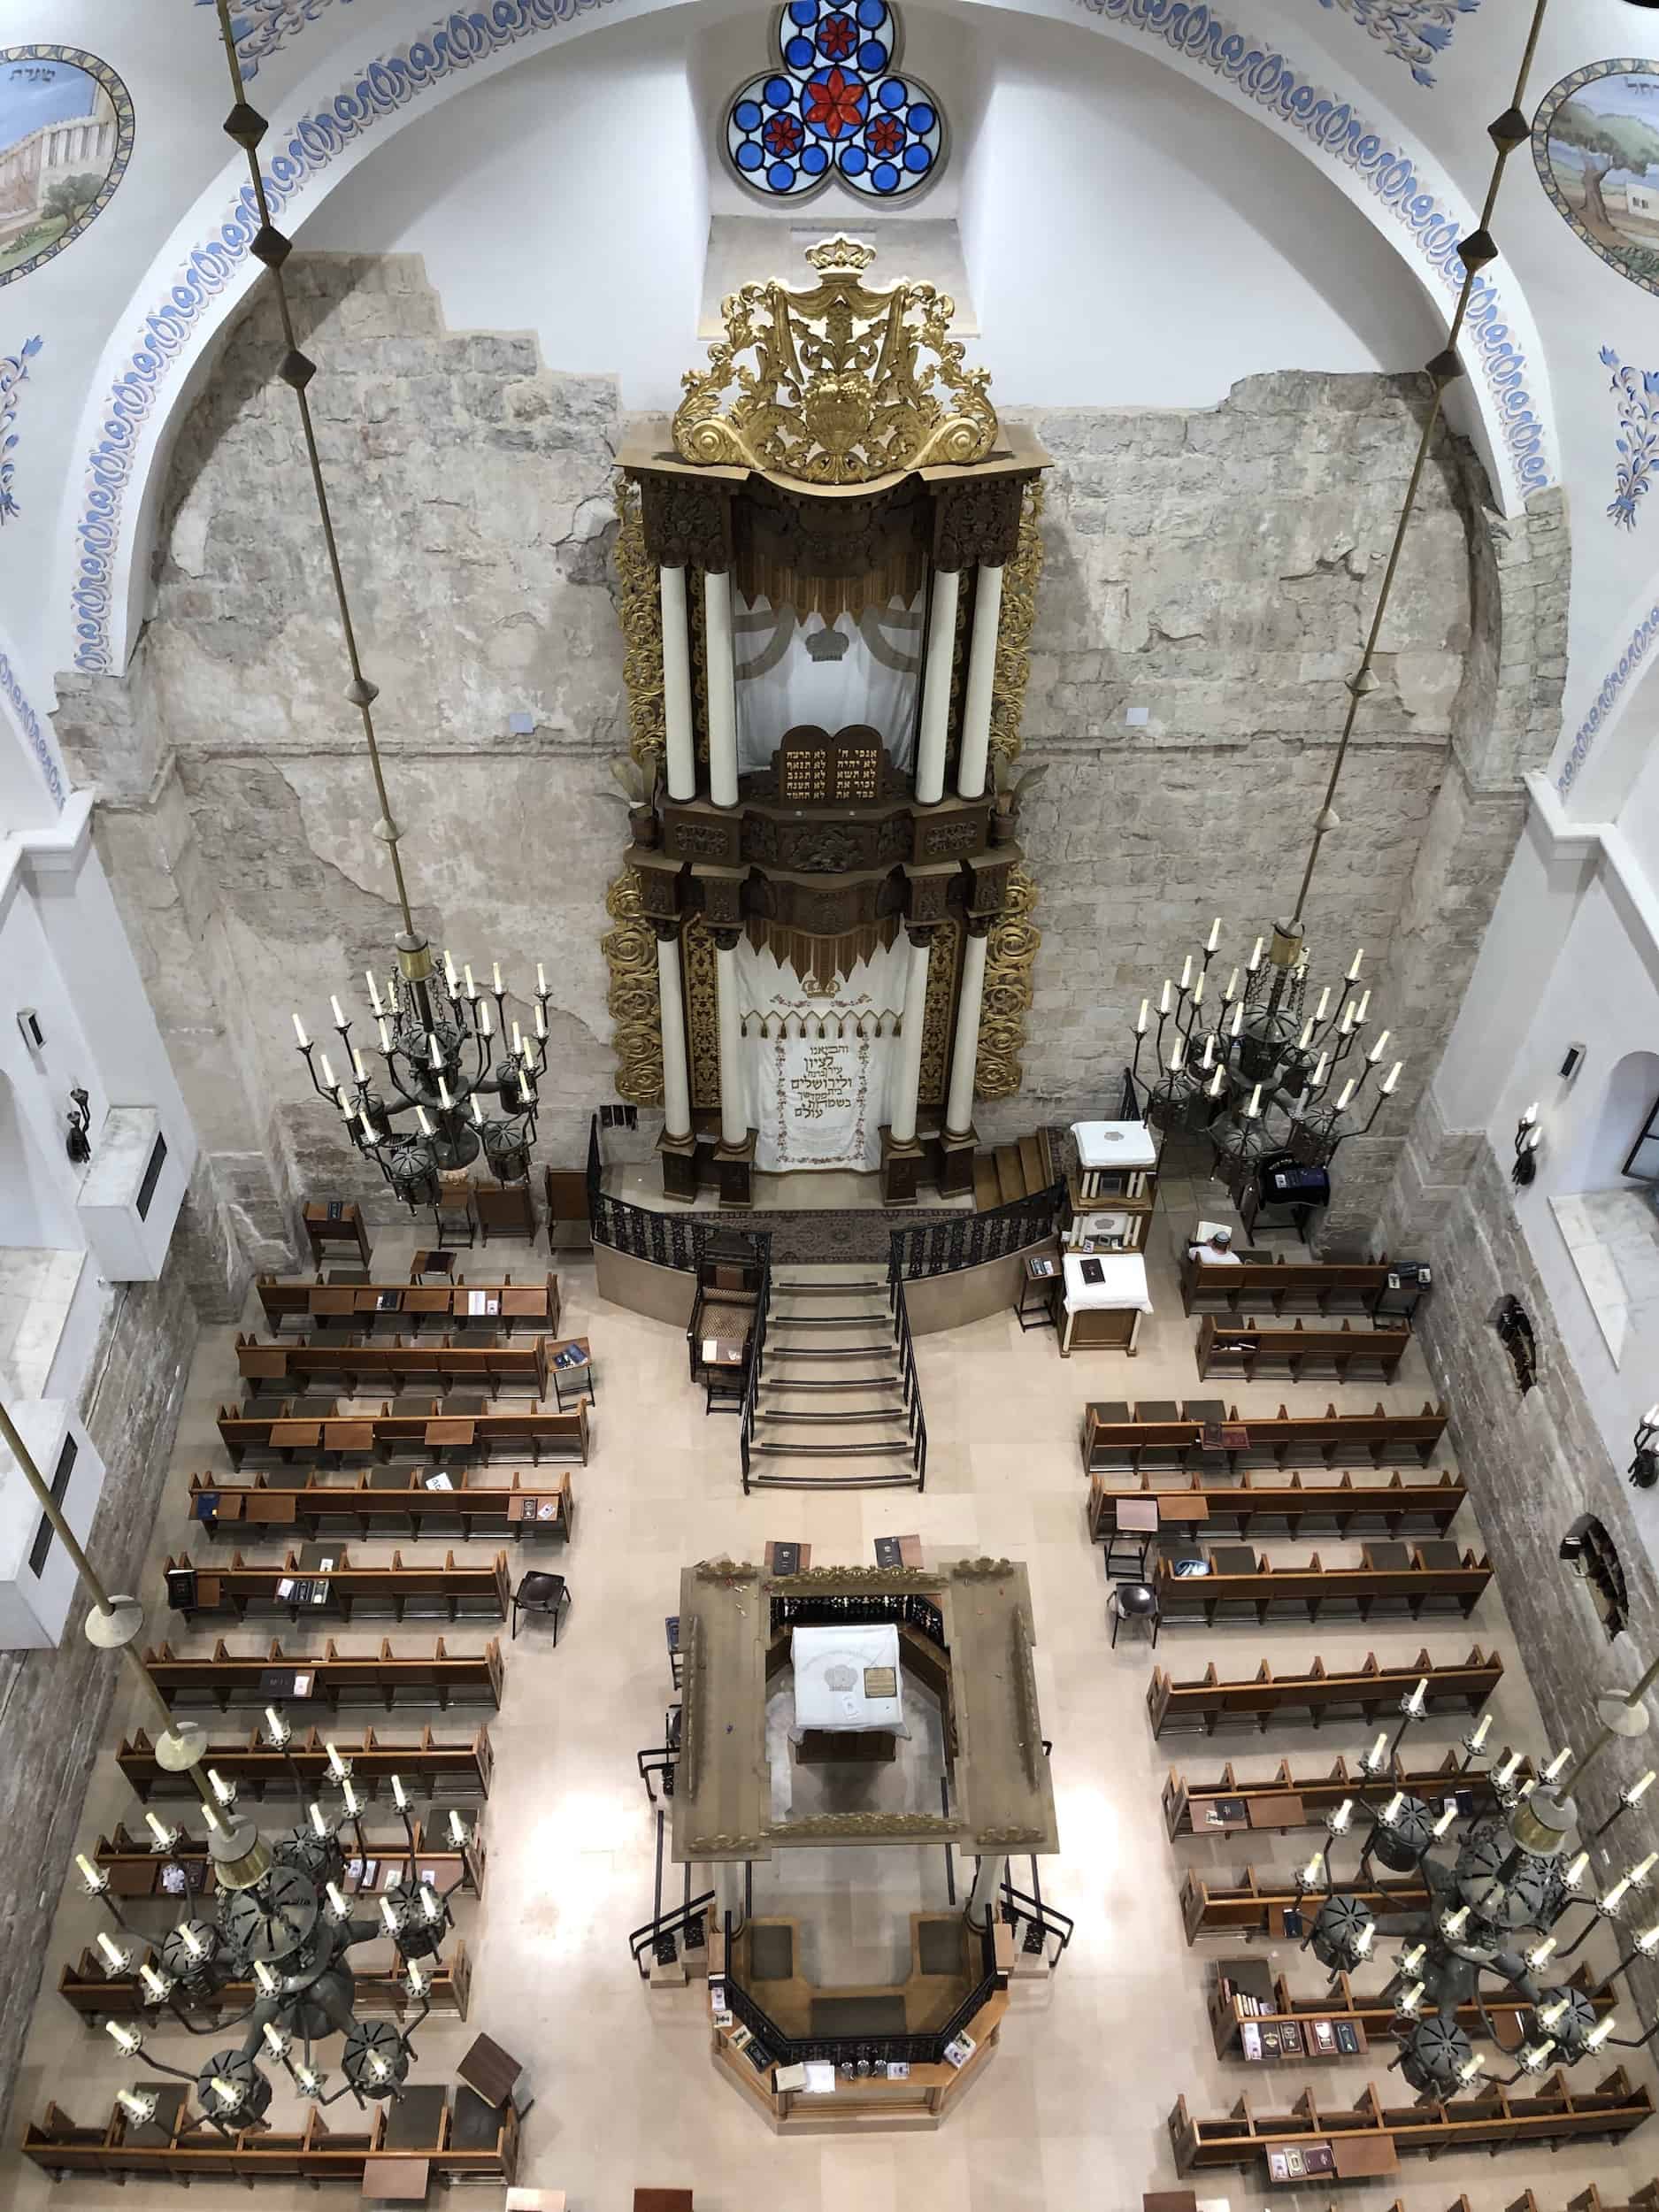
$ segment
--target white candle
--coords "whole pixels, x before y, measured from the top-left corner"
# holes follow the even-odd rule
[[[1205,947],[1206,951],[1211,954],[1217,949],[1219,932],[1221,925],[1220,918],[1215,918]]]
[[[470,998],[476,997],[477,994],[472,969],[469,964],[465,965],[464,972],[466,995]]]
[[[1160,1016],[1167,1016],[1170,1010],[1170,1005],[1171,985],[1166,977],[1162,986],[1159,1004]]]
[[[337,1091],[338,1087],[328,1056],[325,1052],[319,1056],[325,1088],[330,1092]]]
[[[490,1002],[487,999],[479,1002],[478,1009],[479,1020],[478,1033],[486,1042],[493,1036],[493,1016]]]
[[[357,1797],[353,1783],[349,1778],[342,1786],[344,1809],[348,1815],[355,1818],[360,1811],[359,1802]]]
[[[1305,1051],[1310,1043],[1314,1028],[1313,1019],[1310,1017],[1305,1022],[1298,1041],[1299,1048]]]
[[[1322,1051],[1316,1063],[1311,1079],[1311,1088],[1317,1093],[1325,1082],[1328,1064],[1328,1055]]]
[[[1338,1099],[1336,1110],[1340,1113],[1347,1109],[1352,1098],[1356,1087],[1356,1081],[1351,1078],[1345,1085]]]
[[[1557,1947],[1558,1939],[1550,1935],[1526,1954],[1526,1962],[1529,1970],[1535,1972],[1545,1965]]]
[[[110,2020],[104,2023],[106,2032],[126,2055],[132,2056],[139,2051],[142,2038],[119,2021]]]
[[[1149,1002],[1148,997],[1143,996],[1135,1025],[1135,1034],[1144,1035],[1148,1025],[1149,1016],[1148,1012]]]
[[[1351,983],[1358,979],[1364,949],[1361,948],[1356,949],[1346,979]]]
[[[484,1121],[480,1093],[474,1092],[471,1098],[472,1117],[475,1125],[481,1128]]]
[[[1185,1041],[1178,1034],[1174,1042],[1170,1057],[1169,1066],[1171,1073],[1179,1073],[1182,1068],[1185,1054]]]
[[[398,1924],[396,1913],[389,1900],[382,1896],[380,1901],[380,1912],[388,1932],[396,1938],[398,1929]]]
[[[262,1992],[267,1995],[273,1994],[278,1985],[276,1978],[265,1960],[255,1960],[254,1964],[255,1977]]]
[[[406,1809],[407,1801],[406,1794],[399,1775],[395,1771],[391,1777],[391,1784],[395,1803],[400,1811]]]
[[[347,1026],[337,995],[331,995],[330,1002],[335,1028],[342,1029]]]
[[[335,1779],[344,1779],[347,1770],[335,1745],[329,1740],[326,1745],[329,1771]]]
[[[457,991],[458,978],[450,950],[446,946],[442,956],[447,983],[451,995],[455,995]]]
[[[1387,1741],[1387,1733],[1386,1730],[1379,1732],[1364,1763],[1370,1769],[1376,1770],[1382,1764]]]
[[[207,1776],[215,1796],[221,1805],[227,1805],[234,1801],[235,1793],[234,1787],[226,1782],[213,1767],[207,1768]]]
[[[334,1881],[330,1880],[324,1886],[330,1908],[342,1921],[349,1916],[347,1901]]]
[[[1218,1065],[1216,1069],[1209,1087],[1209,1095],[1217,1099],[1221,1094],[1224,1079],[1224,1070]]]
[[[320,1805],[313,1801],[309,1804],[308,1810],[311,1825],[319,1839],[325,1839],[328,1833],[327,1824]]]
[[[377,1016],[377,1023],[380,1048],[384,1054],[389,1056],[392,1050],[392,1040],[388,1023],[384,1016]]]
[[[119,1948],[105,1931],[99,1931],[96,1937],[97,1945],[111,1971],[120,1971],[126,1962]]]
[[[1320,1855],[1317,1851],[1309,1860],[1302,1871],[1301,1880],[1303,1887],[1311,1886],[1317,1878],[1320,1863]]]
[[[1351,1002],[1344,1008],[1339,1028],[1339,1034],[1343,1037],[1350,1036],[1353,1029],[1355,1009]]]
[[[1393,1094],[1398,1082],[1403,1065],[1403,1061],[1396,1061],[1380,1086],[1380,1094],[1386,1096]]]
[[[171,1847],[173,1838],[170,1832],[153,1810],[146,1810],[145,1819],[157,1842],[165,1847]]]
[[[415,1109],[418,1125],[423,1136],[431,1137],[433,1133],[433,1125],[423,1107],[418,1102]]]
[[[1325,1018],[1331,994],[1330,987],[1323,987],[1316,1010],[1315,1020],[1322,1025]]]
[[[1511,1752],[1497,1772],[1495,1778],[1500,1785],[1507,1786],[1513,1777],[1520,1763],[1521,1755],[1518,1752]]]
[[[1255,973],[1259,964],[1264,940],[1259,935],[1255,942],[1248,964],[1248,972],[1251,974]]]
[[[378,985],[373,971],[370,969],[365,972],[373,1010],[377,1017],[381,1013],[382,1003]]]
[[[1444,1916],[1441,1924],[1445,1933],[1454,1939],[1462,1933],[1469,1916],[1469,1907],[1463,1906]]]
[[[1356,1018],[1356,1025],[1363,1025],[1366,1020],[1371,992],[1369,987],[1362,993],[1357,1004]]]
[[[452,1100],[444,1076],[440,1072],[437,1086],[441,1107],[445,1110],[449,1110],[452,1107]]]
[[[543,996],[547,995],[543,965],[540,961],[536,966],[537,986],[538,994]]]
[[[147,1993],[152,2000],[159,2001],[166,1996],[170,1985],[150,1963],[147,1962],[140,1968],[140,1977]]]
[[[1482,1747],[1492,1725],[1491,1715],[1484,1717],[1468,1740],[1468,1747],[1471,1754],[1478,1754]]]
[[[465,1848],[467,1839],[466,1831],[458,1811],[452,1808],[449,1811],[449,1819],[451,1839],[460,1848]]]
[[[1456,1809],[1454,1803],[1446,1809],[1432,1825],[1432,1832],[1437,1839],[1444,1837],[1456,1817]]]
[[[233,2108],[241,2102],[241,2093],[236,2085],[221,2076],[212,2076],[211,2085],[217,2098],[226,2108]]]
[[[1184,956],[1179,988],[1183,993],[1190,987],[1192,969],[1192,959],[1190,955]]]
[[[434,1033],[426,1033],[430,1067],[435,1071],[442,1068],[443,1061],[438,1040]]]
[[[547,1026],[544,1007],[539,1002],[535,1010],[535,1030],[538,1039],[545,1041],[549,1033]]]
[[[1374,1065],[1381,1057],[1391,1032],[1386,1029],[1380,1033],[1367,1054],[1368,1064]]]
[[[374,1141],[374,1132],[367,1107],[365,1105],[358,1117],[361,1130],[365,1141],[372,1144]]]
[[[1424,1709],[1427,1688],[1427,1678],[1420,1678],[1408,1701],[1410,1710],[1415,1714],[1420,1714]]]
[[[1259,1112],[1263,1085],[1258,1081],[1253,1088],[1246,1114],[1250,1118],[1256,1118]]]
[[[430,1923],[441,1916],[441,1908],[438,1900],[428,1886],[423,1882],[419,1886],[419,1899],[424,1916]]]
[[[354,1046],[351,1049],[355,1077],[359,1084],[366,1084],[368,1077],[360,1052]]]
[[[291,1016],[298,1046],[303,1050],[309,1048],[309,1041],[298,1013],[296,1010]]]
[[[263,2034],[273,2055],[280,2060],[286,2048],[280,2031],[273,2021],[264,2023]]]
[[[1617,2022],[1617,2013],[1609,2012],[1585,2037],[1585,2047],[1589,2050],[1599,2049],[1610,2035]]]
[[[1205,985],[1205,977],[1201,972],[1193,987],[1192,999],[1193,1005],[1195,1010],[1202,1003]]]
[[[1213,1066],[1214,1045],[1213,1036],[1207,1034],[1204,1039],[1201,1066],[1207,1071]]]
[[[1244,1011],[1244,1003],[1241,999],[1234,1003],[1230,1032],[1231,1036],[1235,1040],[1240,1036]]]
[[[519,1021],[515,1019],[511,1025],[512,1050],[515,1056],[522,1056],[523,1048]]]
[[[503,991],[499,964],[492,962],[492,989],[498,996]]]
[[[1385,1824],[1393,1824],[1403,1802],[1403,1792],[1395,1792],[1383,1810],[1381,1817]]]
[[[84,1879],[92,1888],[101,1890],[105,1885],[105,1878],[100,1871],[84,1854],[77,1853],[76,1864]]]
[[[1553,1781],[1555,1776],[1572,1756],[1571,1747],[1566,1747],[1557,1754],[1543,1770],[1543,1780]]]
[[[1655,1770],[1650,1769],[1623,1793],[1624,1801],[1627,1806],[1632,1806],[1638,1802],[1655,1780]]]

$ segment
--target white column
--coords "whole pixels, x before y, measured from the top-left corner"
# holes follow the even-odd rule
[[[895,1145],[907,1145],[915,1141],[930,948],[928,941],[918,942],[911,938],[902,1017],[899,1063],[895,1089],[889,1110],[889,1133]]]
[[[965,1909],[965,1917],[970,1926],[982,1931],[995,1914],[1006,1870],[1006,1854],[981,1855]]]
[[[749,1125],[743,1091],[735,942],[728,946],[717,940],[716,959],[722,1144],[730,1150],[741,1148],[747,1142]]]
[[[984,794],[988,749],[993,683],[1003,578],[1002,565],[980,565],[978,570],[958,764],[958,794],[964,798],[978,798]]]
[[[664,1136],[672,1141],[681,1141],[691,1134],[687,1063],[678,932],[658,934],[657,942],[664,1078]]]
[[[917,756],[915,793],[918,803],[934,804],[943,795],[953,656],[959,594],[959,572],[935,570],[923,681],[921,721]]]
[[[687,802],[695,797],[696,777],[693,728],[691,676],[685,568],[665,566],[659,571],[664,688],[665,764],[668,798]]]
[[[946,1134],[966,1137],[972,1128],[973,1088],[989,933],[971,933],[966,942],[958,997],[946,1115]]]
[[[705,657],[707,678],[710,794],[715,805],[735,806],[738,795],[734,686],[730,580],[726,572],[704,572]]]

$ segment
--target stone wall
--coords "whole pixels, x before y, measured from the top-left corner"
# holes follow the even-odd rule
[[[1440,1125],[1432,1093],[1413,1124],[1381,1215],[1378,1248],[1432,1261],[1436,1283],[1415,1325],[1449,1418],[1450,1436],[1485,1544],[1521,1643],[1504,1661],[1522,1666],[1535,1693],[1550,1741],[1530,1751],[1583,1750],[1596,1730],[1594,1700],[1604,1688],[1629,1688],[1659,1651],[1659,1577],[1630,1511],[1622,1471],[1610,1461],[1576,1376],[1516,1213],[1507,1173],[1482,1132],[1448,1132]],[[1599,1517],[1617,1545],[1629,1591],[1629,1627],[1609,1645],[1585,1587],[1558,1557],[1562,1537],[1581,1513]],[[1615,1743],[1597,1759],[1576,1793],[1584,1837],[1612,1812],[1620,1789],[1659,1760],[1659,1740]],[[1592,1856],[1601,1890],[1659,1844],[1657,1791],[1629,1812]],[[1491,1318],[1504,1294],[1518,1297],[1536,1333],[1539,1380],[1524,1396]],[[1659,1975],[1644,1970],[1637,1986],[1645,2020],[1659,2007]],[[1640,1929],[1656,1916],[1644,1900],[1625,1924]]]
[[[1034,419],[1055,458],[1025,733],[1029,756],[1052,764],[1024,823],[1043,928],[1023,1096],[982,1112],[983,1136],[1097,1110],[1125,1061],[1135,1004],[1222,911],[1236,945],[1291,907],[1377,580],[1419,434],[1417,380],[1292,373],[1248,380],[1214,411],[1064,411]],[[296,256],[288,267],[318,376],[310,388],[392,793],[420,925],[473,962],[496,957],[522,985],[541,957],[556,987],[541,1153],[575,1164],[592,1106],[611,1094],[602,900],[626,833],[605,762],[626,744],[609,503],[619,419],[611,380],[548,373],[529,338],[448,333],[418,258]],[[77,776],[101,785],[99,841],[209,1158],[216,1205],[250,1256],[280,1256],[297,1190],[382,1191],[307,1088],[288,1022],[291,1005],[326,1036],[327,995],[389,958],[396,918],[311,501],[291,394],[272,377],[280,337],[268,301],[232,333],[213,385],[181,427],[158,539],[155,615],[126,680],[64,679],[58,733]],[[1558,510],[1502,525],[1465,448],[1437,442],[1368,701],[1308,913],[1321,969],[1364,944],[1379,1011],[1410,1062],[1402,1105],[1439,1053],[1520,823],[1516,776],[1547,753],[1566,579]],[[1381,1139],[1343,1157],[1348,1225],[1369,1225],[1398,1147]]]
[[[9,1996],[0,2024],[0,2126],[4,2126],[37,1985],[65,1962],[47,1956],[48,1938],[66,1878],[71,1880],[83,1796],[124,1662],[88,1644],[81,1631],[87,1603],[78,1597],[58,1649],[0,1655],[0,1830],[6,1840],[0,1860],[0,1974]],[[142,1574],[199,1326],[190,1287],[203,1232],[178,1236],[161,1279],[114,1291],[79,1408],[107,1471],[87,1548],[93,1565],[111,1592],[142,1592]],[[196,1187],[188,1202],[200,1216],[205,1194]]]

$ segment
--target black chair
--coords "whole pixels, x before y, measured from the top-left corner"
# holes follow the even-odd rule
[[[1115,1649],[1120,1620],[1138,1620],[1149,1624],[1151,1646],[1156,1650],[1160,1620],[1160,1609],[1156,1592],[1148,1584],[1125,1581],[1114,1585],[1108,1600],[1108,1614],[1111,1623],[1111,1647]]]
[[[524,1573],[511,1598],[512,1616],[510,1640],[516,1640],[518,1615],[521,1609],[528,1614],[551,1617],[554,1625],[554,1644],[557,1647],[560,1610],[571,1601],[565,1578],[561,1575],[532,1570]]]

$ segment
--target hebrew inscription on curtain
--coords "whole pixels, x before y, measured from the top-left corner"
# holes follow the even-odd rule
[[[844,1167],[864,1169],[879,1164],[878,1124],[872,1113],[872,1059],[879,1049],[885,1056],[887,1041],[859,1035],[822,1038],[781,1035],[763,1041],[763,1053],[768,1056],[771,1097],[764,1102],[757,1165],[781,1171]]]

